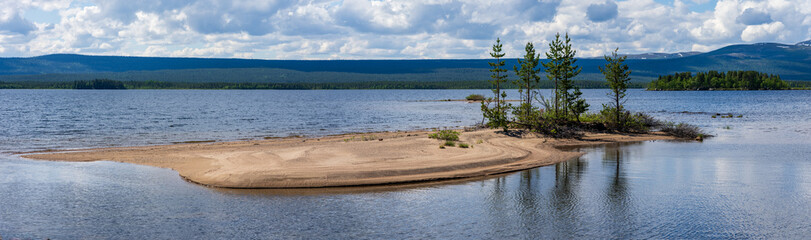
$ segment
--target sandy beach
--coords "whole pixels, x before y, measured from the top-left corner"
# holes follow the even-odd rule
[[[615,142],[627,142],[674,139],[659,133],[627,135],[623,134],[589,134],[579,140],[546,138],[532,135],[519,138],[499,134],[494,130],[462,131],[460,142],[469,144],[471,148],[449,147],[443,149],[439,147],[444,141],[427,138],[429,132],[423,131],[409,132],[393,132],[339,135],[319,138],[289,138],[231,142],[197,143],[134,147],[90,149],[24,154],[23,158],[58,161],[111,161],[138,164],[173,169],[187,180],[207,186],[229,188],[299,188],[377,185],[479,177],[533,168],[557,163],[579,157],[581,153],[560,151],[556,147],[576,145],[591,145]]]

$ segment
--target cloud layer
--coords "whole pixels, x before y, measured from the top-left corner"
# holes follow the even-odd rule
[[[37,0],[31,1],[3,1],[0,5],[0,57],[30,56],[57,53],[152,56],[229,57],[285,59],[484,58],[496,37],[501,38],[509,57],[519,56],[526,42],[531,41],[543,51],[556,32],[568,32],[582,57],[600,56],[618,47],[625,53],[694,51],[707,51],[729,44],[764,41],[791,43],[811,39],[811,0],[748,1],[724,0],[714,2],[714,8],[707,11],[692,11],[696,6],[708,4],[706,0],[676,0],[671,3],[662,3],[652,0],[595,0],[573,1],[545,0],[512,0],[500,1],[478,0],[430,0],[420,1],[398,0],[290,0],[137,0],[82,1],[78,0]]]

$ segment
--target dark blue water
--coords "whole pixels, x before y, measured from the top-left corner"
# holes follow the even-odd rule
[[[446,98],[463,99],[471,91],[394,90],[367,91],[357,90],[335,91],[253,91],[183,90],[117,91],[103,90],[93,91],[37,90],[0,90],[0,118],[3,126],[0,130],[0,150],[27,150],[55,148],[77,148],[93,146],[116,146],[158,144],[195,140],[231,140],[298,135],[316,136],[352,132],[408,130],[412,129],[469,125],[481,120],[481,116],[474,114],[480,109],[479,105],[462,102],[423,102]]]
[[[185,182],[172,170],[110,162],[72,163],[23,160],[11,155],[0,156],[0,235],[3,239],[20,238],[156,238],[160,239],[189,238],[417,238],[467,239],[480,238],[803,238],[811,235],[811,135],[811,91],[703,92],[656,92],[630,91],[629,108],[672,121],[685,121],[697,124],[718,137],[702,142],[652,142],[573,149],[588,153],[581,158],[559,164],[488,179],[428,185],[405,186],[395,189],[322,189],[307,191],[240,191],[208,188]],[[296,91],[112,91],[0,90],[0,152],[167,143],[191,140],[228,140],[297,134],[316,135],[349,132],[469,125],[480,121],[478,104],[417,101],[459,98],[488,90]],[[595,110],[606,100],[604,90],[588,90],[584,93]],[[742,118],[725,119],[709,117],[715,113],[731,113]]]

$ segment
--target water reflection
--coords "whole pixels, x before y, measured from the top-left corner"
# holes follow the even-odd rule
[[[624,165],[626,165],[627,160],[633,157],[631,151],[636,148],[631,148],[627,146],[639,145],[643,143],[616,143],[605,145],[603,149],[602,160],[603,167],[608,169],[613,168],[613,176],[610,182],[608,194],[608,199],[613,203],[623,204],[627,202],[627,197],[626,193],[628,192],[627,180],[623,171]]]
[[[172,170],[108,162],[80,163],[62,163],[7,159],[0,161],[0,203],[9,207],[0,208],[0,232],[4,237],[39,238],[81,238],[89,236],[129,238],[146,235],[165,238],[181,235],[220,238],[411,238],[716,238],[732,237],[773,238],[804,236],[810,234],[807,216],[811,216],[811,200],[807,188],[810,184],[802,169],[811,169],[811,164],[797,155],[772,168],[757,167],[758,148],[726,158],[703,158],[703,153],[723,156],[742,149],[711,142],[700,143],[652,142],[567,149],[586,153],[582,157],[554,165],[493,177],[440,182],[355,188],[260,190],[213,189],[185,182]],[[808,146],[789,146],[775,152],[799,148],[801,153],[809,153]],[[789,166],[795,166],[798,171],[786,171]],[[727,173],[718,179],[718,170]]]
[[[636,226],[631,217],[632,202],[629,196],[630,191],[628,181],[624,169],[627,161],[631,156],[630,152],[632,148],[624,147],[639,144],[637,143],[630,143],[628,144],[610,144],[605,146],[603,151],[602,162],[604,168],[607,169],[606,173],[613,172],[613,175],[608,182],[605,193],[606,205],[604,211],[612,230],[611,235],[619,237],[627,237],[628,226]],[[610,171],[611,167],[614,171]]]
[[[473,178],[456,179],[436,181],[410,183],[364,186],[335,187],[319,188],[298,188],[276,189],[242,189],[226,188],[208,187],[213,191],[223,194],[260,197],[295,196],[324,196],[335,195],[358,194],[390,193],[393,192],[405,192],[405,191],[456,185],[461,185],[473,183],[479,183],[491,179],[500,179],[513,173],[500,174]]]

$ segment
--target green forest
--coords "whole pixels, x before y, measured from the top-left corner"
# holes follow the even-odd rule
[[[690,72],[684,72],[671,75],[661,76],[656,80],[652,81],[647,88],[649,90],[782,90],[800,87],[808,84],[794,84],[781,80],[780,76],[752,71],[731,71],[725,72],[710,71],[708,72],[699,72],[694,75]]]
[[[488,89],[491,85],[487,80],[477,81],[444,81],[434,82],[412,81],[373,81],[329,83],[240,83],[218,82],[174,82],[152,81],[119,81],[106,79],[86,80],[66,82],[36,82],[32,81],[20,82],[0,82],[0,89],[278,89],[283,90],[287,89],[294,90],[327,89]],[[581,88],[587,89],[607,88],[607,84],[603,81],[579,81],[574,84]],[[554,88],[554,83],[549,81],[540,81],[539,88]],[[631,87],[638,88],[645,88],[643,83],[630,83]],[[505,88],[517,88],[514,84],[505,83]]]

